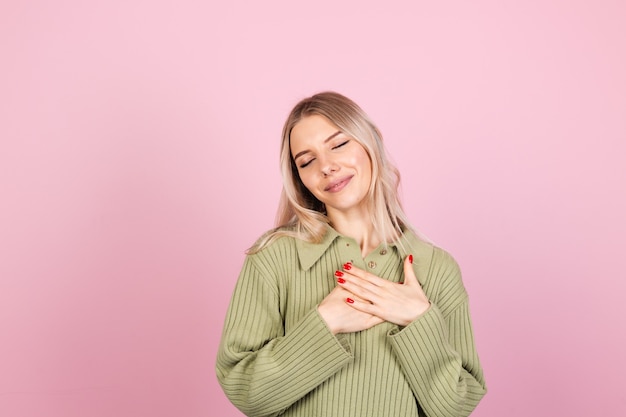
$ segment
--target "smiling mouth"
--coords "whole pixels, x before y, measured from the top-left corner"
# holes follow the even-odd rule
[[[345,177],[329,184],[324,190],[324,191],[331,192],[336,192],[340,191],[350,182],[354,175],[350,175],[352,176]]]

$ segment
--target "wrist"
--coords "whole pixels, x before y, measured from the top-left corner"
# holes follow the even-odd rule
[[[320,316],[326,325],[330,332],[334,335],[338,334],[339,332],[337,325],[331,318],[332,316],[322,303],[317,307],[317,311]]]

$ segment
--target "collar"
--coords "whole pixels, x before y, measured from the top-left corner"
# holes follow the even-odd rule
[[[300,239],[296,239],[296,248],[301,267],[305,271],[311,268],[328,249],[335,240],[343,236],[328,224],[323,239],[318,243],[311,243]],[[398,241],[389,243],[387,247],[395,247],[399,252],[403,259],[411,253],[415,254],[415,250],[419,247],[420,240],[411,230],[404,230],[404,232]]]
[[[330,246],[340,235],[337,231],[328,225],[326,227],[326,232],[321,242],[317,243],[306,242],[306,241],[300,239],[296,239],[296,247],[301,267],[304,271],[310,269],[326,251]]]

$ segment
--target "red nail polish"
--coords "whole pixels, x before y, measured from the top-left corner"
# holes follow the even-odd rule
[[[413,261],[413,256],[411,253],[409,256],[409,261],[412,265]]]
[[[338,277],[343,277],[344,275],[344,273],[340,271],[335,271],[335,276]]]
[[[345,279],[341,278],[337,278],[337,282],[341,284],[342,284],[346,282]]]
[[[354,302],[354,300],[350,298],[347,298],[346,301],[351,304],[355,303]]]
[[[343,266],[344,269],[346,270],[350,270],[352,268],[352,264],[348,262],[349,263],[345,263]]]

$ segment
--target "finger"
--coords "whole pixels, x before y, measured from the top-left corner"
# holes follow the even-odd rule
[[[368,302],[369,304],[369,301],[357,295],[350,291],[342,285],[338,285],[329,293],[329,297],[332,293],[334,297],[342,300],[345,302],[346,298],[351,298],[355,300],[359,300],[363,302]]]
[[[414,271],[412,263],[413,263],[413,255],[408,255],[404,261],[404,285],[411,285],[418,284],[418,281]]]
[[[374,312],[375,306],[369,302],[361,299],[357,297],[347,297],[345,300],[346,303],[353,308],[362,312],[370,314],[375,315]]]
[[[380,292],[380,288],[372,284],[353,275],[351,275],[339,271],[336,273],[338,286],[362,299],[374,302]]]

